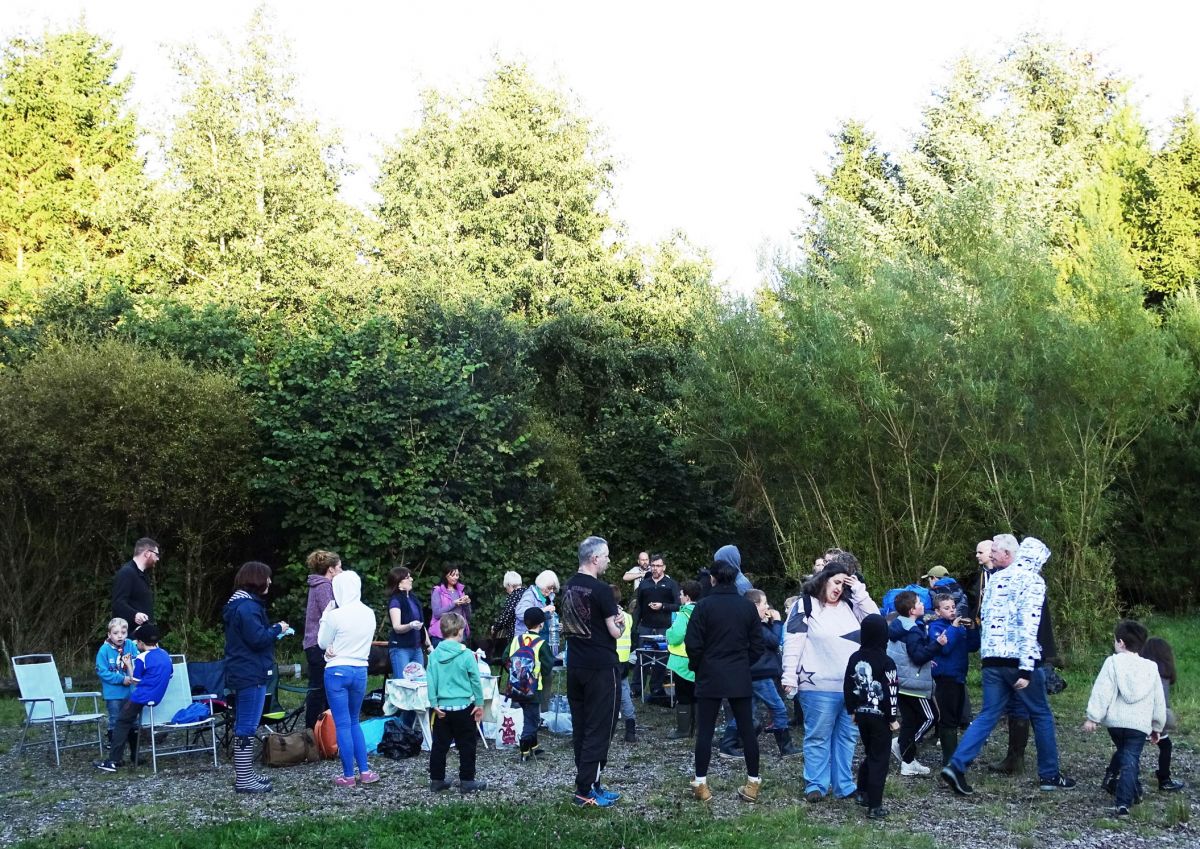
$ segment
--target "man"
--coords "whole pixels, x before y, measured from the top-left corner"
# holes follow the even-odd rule
[[[649,575],[642,580],[636,592],[635,614],[639,638],[650,635],[664,636],[671,623],[673,613],[679,610],[680,587],[676,581],[665,574],[665,563],[663,555],[656,553],[650,558]],[[650,697],[666,700],[667,696],[664,689],[665,665],[652,662],[650,673]],[[639,661],[639,672],[637,684],[640,691],[641,679],[641,665]]]
[[[978,542],[975,551],[976,560],[979,566],[979,572],[977,586],[977,593],[974,599],[974,603],[976,624],[978,625],[980,620],[980,610],[987,582],[994,570],[992,559],[992,539],[986,539]]]
[[[574,753],[577,772],[574,804],[581,806],[611,807],[621,796],[604,788],[600,781],[601,772],[606,763],[611,733],[618,706],[619,679],[616,643],[625,626],[611,589],[601,578],[609,565],[610,556],[607,542],[602,537],[590,536],[578,546],[578,572],[563,586],[559,606],[563,635],[567,645],[567,696],[572,720]]]
[[[141,538],[135,544],[132,559],[124,564],[115,575],[112,588],[112,616],[124,619],[135,627],[154,620],[154,600],[149,575],[150,570],[154,568],[160,557],[160,547],[152,538]]]
[[[920,579],[926,581],[932,598],[939,594],[948,594],[954,599],[956,616],[966,618],[970,616],[970,603],[965,592],[955,579],[949,575],[948,571],[944,566],[934,565]],[[934,612],[931,605],[930,612]]]
[[[636,594],[642,580],[649,570],[650,560],[649,552],[643,551],[638,554],[636,566],[631,568],[624,573],[623,580],[629,582],[633,582],[633,589]]]
[[[1047,701],[1044,672],[1038,665],[1042,653],[1037,637],[1045,596],[1045,583],[1039,571],[1050,555],[1049,549],[1036,538],[1026,538],[1019,548],[1012,534],[1000,534],[993,538],[991,558],[997,570],[988,583],[982,605],[983,625],[981,652],[983,680],[983,705],[979,714],[968,728],[950,761],[941,771],[941,777],[957,795],[969,795],[974,792],[965,779],[966,770],[982,749],[988,737],[1012,701],[1018,700],[1028,714],[1035,738],[1040,789],[1047,791],[1073,788],[1076,781],[1060,773],[1053,715]]]

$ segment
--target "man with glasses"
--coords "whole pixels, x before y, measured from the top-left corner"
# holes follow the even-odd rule
[[[131,629],[153,619],[154,598],[148,575],[160,559],[160,547],[154,539],[142,538],[135,543],[133,557],[119,569],[114,578],[112,590],[112,616],[124,619],[130,624]]]
[[[656,635],[662,640],[671,623],[673,614],[680,609],[680,585],[666,574],[664,557],[657,553],[651,556],[649,575],[644,578],[637,590],[635,612],[638,638]],[[664,703],[669,699],[664,689],[665,666],[654,662],[650,670],[650,697]],[[640,692],[641,677],[639,673],[637,688]]]

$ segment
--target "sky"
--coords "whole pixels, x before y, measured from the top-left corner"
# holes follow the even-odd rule
[[[300,98],[325,129],[340,132],[348,161],[357,170],[342,187],[347,200],[369,207],[380,150],[417,122],[420,91],[430,88],[462,92],[475,88],[500,59],[526,62],[541,81],[566,91],[600,130],[606,150],[617,161],[613,212],[636,242],[655,242],[679,230],[713,257],[717,279],[733,293],[749,292],[761,281],[760,258],[792,245],[817,174],[827,167],[832,134],[846,118],[862,119],[890,152],[906,147],[933,92],[948,79],[948,67],[964,53],[995,58],[1022,33],[1037,32],[1089,50],[1130,82],[1146,122],[1160,129],[1189,97],[1200,101],[1200,62],[1195,62],[1194,39],[1200,28],[1200,3],[1019,0],[988,2],[839,3],[613,0],[604,3],[430,0],[381,2],[289,0],[272,4],[277,30],[292,43]],[[127,0],[0,0],[0,39],[68,25],[80,18],[122,50],[121,71],[134,75],[133,102],[144,125],[170,111],[175,82],[168,50],[189,42],[208,50],[221,36],[237,41],[255,4],[249,0],[206,0],[200,3]]]

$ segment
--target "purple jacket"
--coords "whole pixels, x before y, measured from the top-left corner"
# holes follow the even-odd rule
[[[459,583],[452,588],[448,588],[442,583],[435,585],[431,593],[431,601],[432,617],[429,632],[432,637],[442,638],[439,618],[445,613],[452,611],[457,612],[469,621],[464,633],[469,637],[470,631],[469,624],[470,612],[470,605],[456,605],[455,601],[466,593],[463,584]]]
[[[309,591],[307,601],[302,648],[306,649],[317,646],[317,638],[320,620],[322,615],[329,603],[334,598],[331,580],[323,575],[315,574],[309,574],[308,579]]]

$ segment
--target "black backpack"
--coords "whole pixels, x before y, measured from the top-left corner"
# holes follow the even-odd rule
[[[407,725],[397,717],[386,721],[383,735],[378,747],[379,753],[385,757],[395,760],[406,759],[420,755],[422,750],[423,738],[420,731]]]

